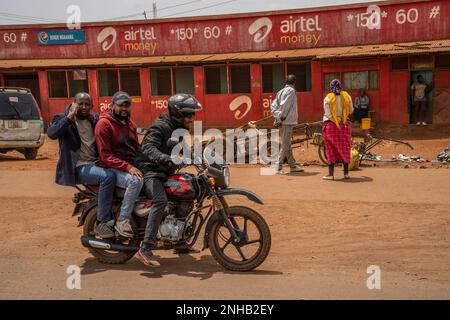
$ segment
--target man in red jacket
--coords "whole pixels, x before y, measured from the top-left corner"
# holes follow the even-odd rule
[[[110,168],[116,173],[116,186],[126,189],[120,210],[120,213],[115,225],[116,231],[124,237],[133,237],[133,232],[130,223],[130,219],[134,206],[134,204],[140,193],[143,183],[143,174],[133,164],[139,145],[135,124],[130,118],[131,100],[130,96],[125,92],[119,91],[114,94],[112,98],[112,109],[108,112],[102,114],[95,129],[95,133],[100,163],[104,167]]]

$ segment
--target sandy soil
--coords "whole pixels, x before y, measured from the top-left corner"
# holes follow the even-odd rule
[[[352,299],[424,299],[437,298],[450,299],[450,198],[450,171],[436,167],[423,169],[396,167],[365,167],[353,173],[350,181],[339,180],[332,182],[320,180],[325,168],[318,166],[308,166],[304,174],[280,176],[261,176],[259,166],[232,167],[232,186],[248,188],[262,197],[266,205],[260,206],[233,196],[231,203],[249,205],[262,213],[270,225],[273,243],[271,252],[265,263],[252,273],[227,272],[215,263],[208,250],[196,255],[178,256],[168,252],[160,252],[162,267],[158,269],[147,269],[134,258],[124,265],[108,266],[97,263],[80,243],[81,228],[76,228],[77,220],[71,216],[72,208],[71,197],[75,189],[60,187],[53,183],[55,163],[57,158],[57,144],[51,140],[41,149],[37,160],[26,162],[18,152],[0,156],[0,212],[3,222],[0,227],[3,240],[0,244],[0,298],[7,299],[29,298],[58,299],[256,299]],[[412,141],[422,157],[433,157],[450,144],[450,139]],[[67,269],[68,265],[79,265],[82,271],[81,290],[66,289]],[[369,290],[366,285],[367,269],[371,264],[381,267],[381,290]],[[304,152],[298,149],[297,156],[301,163],[314,157],[315,148],[305,148]],[[402,153],[393,145],[386,155]]]

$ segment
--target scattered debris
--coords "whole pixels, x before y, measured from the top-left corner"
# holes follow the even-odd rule
[[[401,154],[399,154],[397,158],[398,160],[406,162],[429,162],[429,160],[426,160],[422,158],[419,156],[409,156]]]
[[[440,153],[437,157],[437,161],[444,163],[450,163],[450,147]]]

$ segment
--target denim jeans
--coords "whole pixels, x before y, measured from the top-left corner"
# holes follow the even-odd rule
[[[136,177],[127,172],[125,172],[115,169],[110,169],[115,172],[116,178],[116,185],[121,188],[126,189],[122,203],[118,220],[130,219],[134,206],[135,202],[139,196],[144,182],[143,180]]]
[[[101,222],[106,222],[112,219],[111,210],[113,200],[114,190],[116,183],[116,176],[112,170],[96,166],[92,164],[88,164],[86,165],[82,165],[76,168],[76,177],[77,183],[84,184],[91,184],[95,185],[99,184],[99,186],[97,220]]]
[[[149,178],[145,179],[144,190],[147,197],[151,199],[152,203],[152,207],[148,217],[146,226],[145,235],[142,246],[145,248],[152,249],[156,247],[157,243],[157,233],[164,214],[165,209],[168,201],[162,181],[158,178]]]

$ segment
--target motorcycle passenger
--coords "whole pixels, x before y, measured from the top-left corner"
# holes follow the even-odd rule
[[[99,121],[99,117],[97,113],[91,112],[92,108],[92,100],[89,93],[81,92],[76,94],[73,102],[67,106],[65,113],[55,115],[47,131],[49,139],[58,139],[59,143],[59,157],[56,172],[56,183],[61,185],[70,186],[74,186],[77,184],[99,184],[98,203],[97,220],[94,231],[99,237],[106,238],[114,237],[114,233],[112,229],[114,222],[112,219],[111,210],[116,179],[114,172],[108,169],[99,166],[94,129]]]
[[[102,114],[95,130],[100,162],[103,167],[107,167],[112,169],[116,176],[116,185],[121,188],[126,189],[122,202],[119,215],[115,225],[115,229],[121,236],[129,238],[134,236],[130,221],[135,202],[139,196],[143,185],[143,176],[140,170],[136,168],[133,164],[139,145],[136,126],[130,118],[131,100],[130,96],[126,92],[118,91],[112,96],[112,109]]]
[[[172,174],[176,168],[170,156],[172,150],[167,144],[168,139],[172,137],[172,132],[177,129],[182,128],[187,129],[193,122],[196,111],[201,110],[201,105],[192,95],[186,94],[177,94],[169,98],[168,103],[168,113],[163,113],[159,117],[149,128],[141,144],[135,161],[136,165],[144,174],[144,191],[148,197],[152,199],[152,206],[148,217],[144,239],[137,255],[137,258],[146,265],[156,267],[160,265],[158,261],[151,251],[157,246],[157,233],[164,214],[165,209],[168,202],[163,184],[168,175]],[[186,243],[183,243],[175,249],[175,253],[190,253],[199,252],[198,250],[188,247]]]

